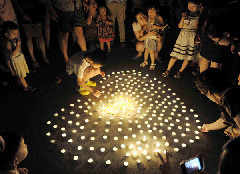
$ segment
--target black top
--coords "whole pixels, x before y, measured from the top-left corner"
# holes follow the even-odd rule
[[[239,113],[240,115],[240,86],[235,86],[226,90],[222,96],[220,102],[221,117],[226,125],[231,125],[236,126],[236,121],[235,123],[234,119]]]

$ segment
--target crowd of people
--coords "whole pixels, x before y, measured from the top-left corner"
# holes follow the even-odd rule
[[[221,174],[230,173],[240,173],[238,165],[239,160],[234,152],[239,144],[240,126],[240,89],[238,85],[240,80],[240,35],[237,23],[239,8],[239,1],[214,1],[196,0],[180,1],[183,8],[182,13],[176,18],[173,5],[176,1],[148,0],[132,0],[132,9],[131,13],[134,17],[132,27],[136,42],[136,54],[132,59],[144,59],[139,66],[143,68],[148,66],[148,56],[151,61],[149,69],[155,70],[157,62],[162,64],[163,59],[159,56],[166,39],[166,29],[173,26],[177,18],[180,32],[172,50],[166,71],[162,73],[163,78],[169,77],[172,68],[177,60],[182,60],[182,66],[173,77],[179,80],[189,64],[194,67],[192,74],[197,75],[196,86],[202,94],[220,106],[221,116],[215,123],[203,124],[201,131],[205,132],[225,128],[225,134],[235,139],[230,141],[224,146],[219,169]],[[49,57],[54,50],[50,47],[50,22],[55,21],[58,25],[58,44],[66,65],[66,71],[68,75],[75,74],[77,78],[77,91],[82,95],[87,95],[91,93],[96,97],[100,96],[101,92],[93,88],[97,83],[89,80],[96,75],[106,76],[100,68],[106,64],[106,55],[112,52],[111,45],[116,36],[116,28],[115,21],[118,21],[119,40],[121,48],[126,47],[125,24],[127,0],[108,0],[104,1],[90,0],[5,0],[0,2],[0,22],[1,26],[0,47],[0,61],[1,85],[7,85],[14,80],[24,91],[33,92],[37,89],[29,85],[26,81],[27,74],[35,72],[40,66],[36,58],[34,48],[40,49],[40,56],[45,64],[51,64]],[[27,169],[17,169],[18,164],[27,156],[27,147],[22,136],[14,133],[8,133],[0,135],[0,171],[12,171],[12,173],[27,173]],[[78,44],[82,50],[70,57],[68,54],[69,34],[72,33],[72,40]],[[166,168],[170,167],[168,161],[162,160]],[[30,59],[30,66],[26,60],[27,54]],[[26,49],[22,49],[22,42]]]

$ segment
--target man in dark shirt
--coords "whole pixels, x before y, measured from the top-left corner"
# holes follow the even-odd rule
[[[216,103],[220,106],[221,114],[221,118],[214,122],[209,124],[203,124],[201,131],[204,132],[208,132],[212,130],[216,130],[221,129],[228,127],[225,131],[226,134],[231,137],[234,137],[240,134],[240,86],[236,86],[230,87],[230,84],[225,76],[227,76],[220,70],[212,68],[211,68],[200,74],[200,75],[196,81],[196,85],[202,94],[204,94],[211,100]]]

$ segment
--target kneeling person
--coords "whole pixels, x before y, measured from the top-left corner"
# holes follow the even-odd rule
[[[104,78],[105,74],[100,68],[104,66],[106,63],[106,52],[99,49],[96,50],[90,53],[80,52],[77,53],[72,56],[67,64],[66,69],[68,75],[75,74],[76,74],[77,78],[77,82],[79,86],[77,90],[82,95],[89,95],[91,92],[94,96],[98,97],[102,94],[100,91],[93,88],[90,86],[96,86],[96,82],[90,81],[90,79],[98,75],[100,75]]]

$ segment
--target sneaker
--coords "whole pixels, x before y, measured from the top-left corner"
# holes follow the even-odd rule
[[[79,89],[79,86],[76,90],[82,95],[89,95],[90,93],[90,91],[89,91],[84,88],[80,87]]]
[[[96,82],[92,81],[89,80],[86,84],[87,86],[91,86],[95,87],[96,86]]]
[[[36,87],[31,87],[29,84],[26,89],[25,87],[24,90],[31,93],[35,91],[36,89]]]

